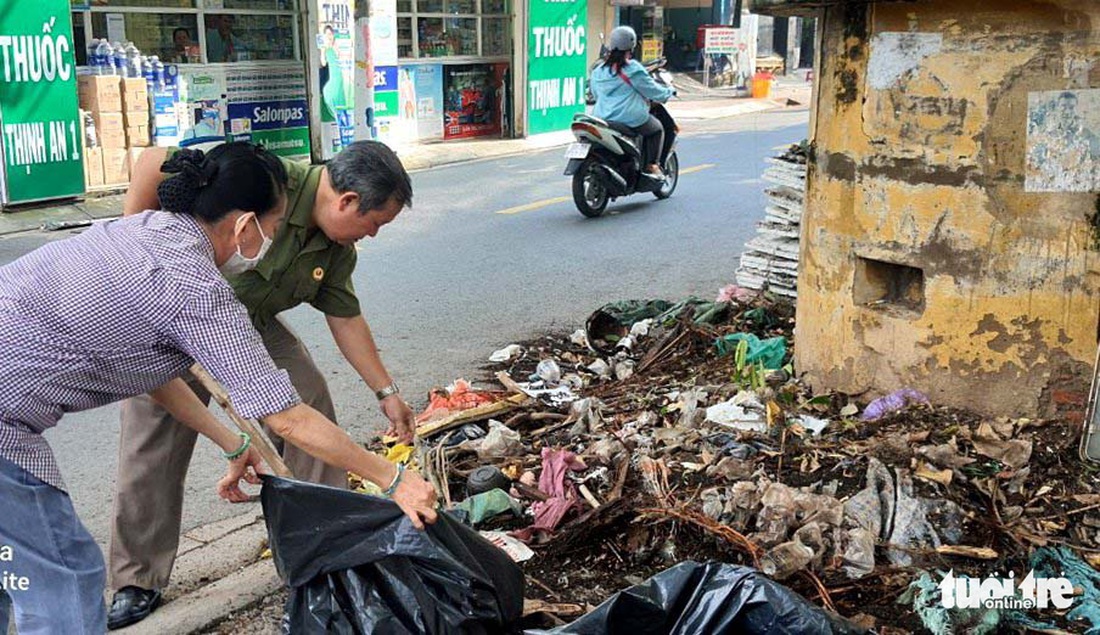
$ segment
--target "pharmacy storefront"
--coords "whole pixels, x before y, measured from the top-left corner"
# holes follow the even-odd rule
[[[97,73],[96,50],[110,51],[131,42],[142,58],[153,58],[168,68],[167,95],[154,105],[150,123],[152,145],[187,145],[221,139],[248,139],[263,143],[280,155],[295,158],[311,157],[306,69],[303,57],[299,0],[93,0],[89,2],[72,1],[72,11],[78,63]]]
[[[369,65],[373,79],[373,107],[369,112],[374,136],[389,143],[404,143],[473,138],[511,136],[513,128],[513,10],[510,0],[379,0],[369,5]]]

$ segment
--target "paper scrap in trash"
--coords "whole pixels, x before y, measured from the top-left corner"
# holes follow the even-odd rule
[[[525,544],[521,541],[501,531],[479,531],[478,533],[510,556],[514,562],[520,563],[529,560],[534,556],[534,552]]]
[[[763,433],[767,431],[767,425],[762,412],[755,412],[735,403],[736,398],[706,408],[706,419],[710,422],[741,430],[751,431]]]
[[[530,382],[518,383],[517,386],[527,395],[551,406],[561,406],[573,403],[580,397],[567,385],[559,385],[548,389],[542,381],[537,382]]]
[[[799,416],[799,422],[803,427],[812,432],[814,436],[819,436],[828,425],[830,421],[804,414]]]

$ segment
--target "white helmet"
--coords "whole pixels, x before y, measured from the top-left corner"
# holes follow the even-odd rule
[[[610,49],[614,51],[631,51],[635,48],[637,41],[637,37],[635,31],[629,26],[618,26],[610,32],[608,40]]]

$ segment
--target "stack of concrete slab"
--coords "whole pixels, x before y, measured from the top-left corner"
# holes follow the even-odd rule
[[[766,207],[764,220],[757,224],[757,235],[746,243],[736,276],[738,286],[753,289],[764,289],[778,296],[796,299],[796,290],[800,226],[804,203],[806,172],[806,149],[804,145],[794,145],[777,156],[765,160],[769,165],[762,177],[769,184],[765,191],[768,203]]]

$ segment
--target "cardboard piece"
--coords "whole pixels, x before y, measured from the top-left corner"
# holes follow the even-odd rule
[[[96,132],[97,138],[100,146],[107,148],[125,148],[125,132],[123,115],[120,113],[93,112],[93,118],[95,122]]]
[[[124,148],[110,148],[102,147],[103,165],[103,180],[105,185],[119,185],[128,183],[129,180],[128,163],[129,154],[128,150]]]
[[[150,115],[148,111],[124,111],[123,113],[124,126],[128,128],[137,125],[149,125],[150,119]]]
[[[150,133],[148,124],[137,124],[126,127],[126,143],[127,147],[144,147],[150,145]]]
[[[121,112],[122,108],[121,85],[117,76],[79,75],[77,78],[78,82],[78,92],[79,102],[81,106],[94,114],[98,113]]]
[[[135,78],[121,78],[121,98],[123,110],[129,112],[148,112],[150,107],[149,100],[148,86],[144,78],[139,77]]]
[[[85,183],[88,188],[100,186],[104,185],[103,159],[102,148],[97,147],[95,148],[85,148],[84,155]]]

